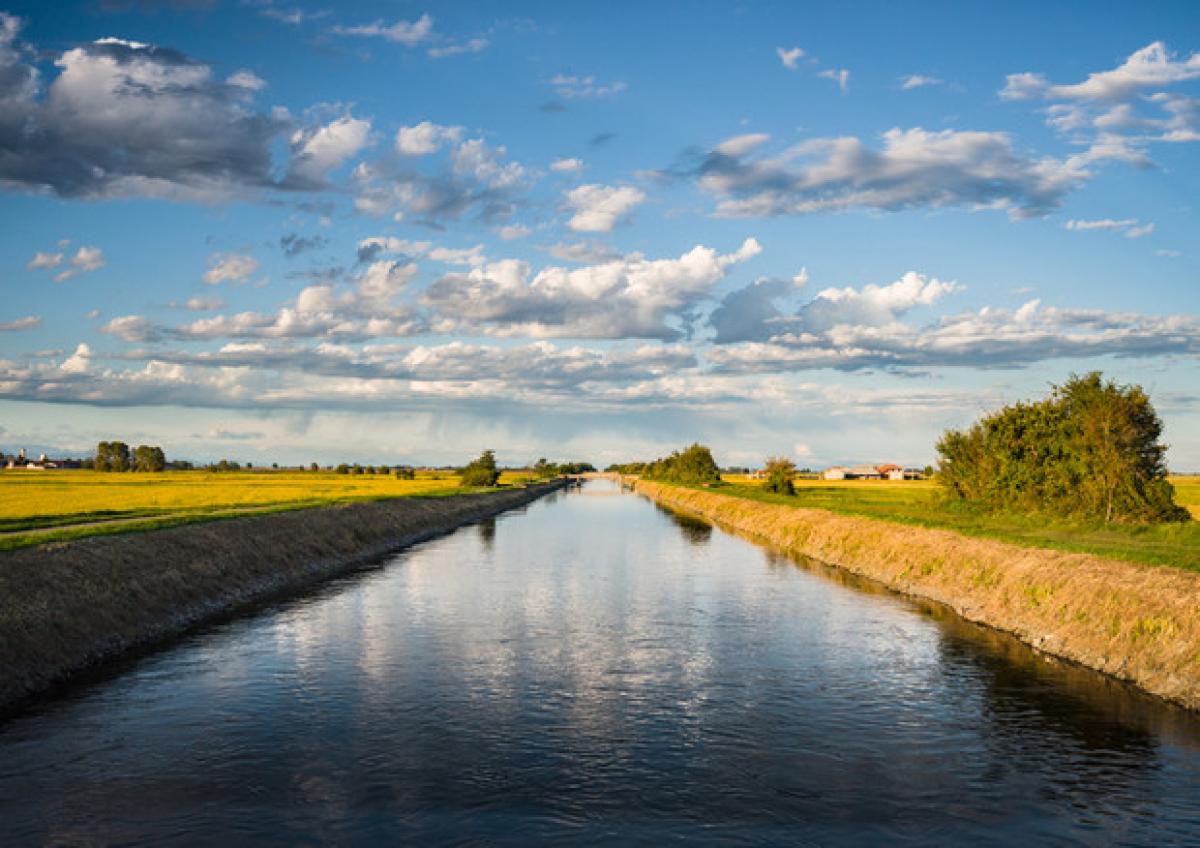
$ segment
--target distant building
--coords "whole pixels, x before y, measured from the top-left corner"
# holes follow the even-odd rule
[[[822,479],[829,480],[843,480],[847,478],[847,469],[842,466],[835,466],[825,469],[822,473]]]

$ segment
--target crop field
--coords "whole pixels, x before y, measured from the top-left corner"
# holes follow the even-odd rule
[[[457,476],[449,472],[418,472],[415,480],[402,480],[390,475],[340,474],[329,472],[276,471],[115,473],[69,470],[43,471],[0,471],[0,550],[113,532],[127,532],[253,513],[287,510],[346,502],[416,496],[435,497],[461,493]],[[500,485],[519,484],[531,478],[529,474],[505,472]]]
[[[952,530],[971,535],[1028,545],[1089,553],[1135,561],[1200,570],[1200,476],[1172,477],[1177,502],[1188,508],[1197,520],[1186,524],[1168,524],[1147,526],[1107,525],[1054,519],[1039,515],[987,515],[963,509],[942,499],[938,485],[932,481],[845,481],[795,480],[796,496],[788,497],[765,492],[761,482],[736,475],[726,475],[722,493],[770,502]]]

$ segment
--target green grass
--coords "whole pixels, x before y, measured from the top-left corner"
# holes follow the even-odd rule
[[[1055,519],[1038,515],[990,515],[977,513],[944,501],[936,484],[920,482],[862,481],[827,483],[816,481],[797,481],[796,496],[777,495],[764,491],[759,483],[736,480],[715,490],[724,494],[770,503],[828,510],[839,514],[869,517],[911,525],[952,530],[971,536],[990,538],[1029,546],[1095,554],[1113,558],[1200,571],[1200,521],[1146,526],[1110,525]],[[1178,502],[1200,516],[1200,478],[1174,478]]]

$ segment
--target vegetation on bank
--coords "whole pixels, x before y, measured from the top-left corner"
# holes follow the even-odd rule
[[[743,476],[728,476],[719,492],[745,499],[800,508],[819,509],[843,515],[875,518],[899,524],[951,530],[969,536],[1000,540],[1021,545],[1092,554],[1124,560],[1200,571],[1200,521],[1147,524],[1120,524],[1084,519],[1051,517],[1044,514],[997,513],[983,512],[946,499],[935,481],[852,481],[794,480],[794,495],[777,494],[768,490],[764,482]],[[1179,501],[1200,519],[1200,477],[1172,478]]]
[[[1142,523],[1189,520],[1189,512],[1175,503],[1173,489],[1167,479],[1166,446],[1159,441],[1163,427],[1144,389],[1104,381],[1098,371],[1082,376],[1074,376],[1041,401],[1016,403],[989,414],[965,432],[948,431],[937,444],[940,461],[938,479],[952,499],[989,512],[1038,513],[1108,522]]]

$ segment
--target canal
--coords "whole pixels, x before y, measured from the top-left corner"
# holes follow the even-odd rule
[[[603,479],[554,494],[525,508],[418,546],[304,597],[211,627],[0,725],[0,844],[472,844],[709,842],[731,844],[1200,844],[1200,720],[1091,672],[1042,658],[1008,638],[813,563],[795,562],[705,524],[673,515]]]

